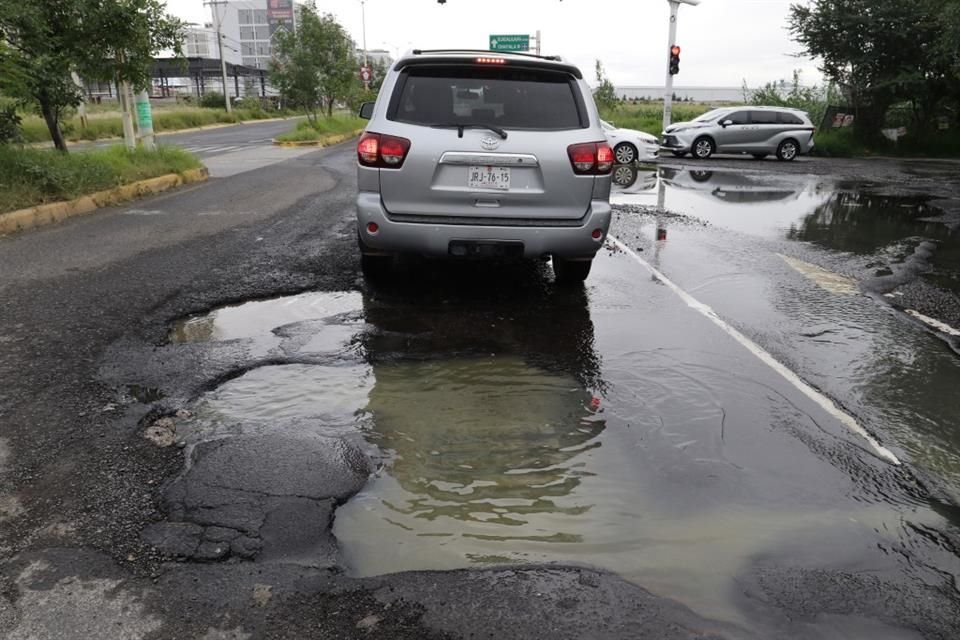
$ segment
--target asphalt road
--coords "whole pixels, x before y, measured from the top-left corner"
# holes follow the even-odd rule
[[[948,204],[957,187],[937,166],[852,162],[743,165],[734,159],[642,177],[616,195],[619,218],[584,290],[558,289],[547,266],[404,263],[393,280],[372,288],[360,278],[352,215],[354,147],[347,145],[275,157],[237,148],[210,158],[221,173],[208,183],[0,241],[0,519],[0,632],[11,638],[102,637],[611,638],[955,638],[959,633],[960,526],[956,390],[960,369],[946,337],[909,315],[899,300],[924,285],[946,300],[949,278],[930,279],[956,241],[940,209],[918,209],[916,198]],[[258,124],[197,134],[189,144],[229,145]]]

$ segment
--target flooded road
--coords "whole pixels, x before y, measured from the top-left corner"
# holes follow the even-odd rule
[[[227,344],[244,355],[244,370],[197,399],[182,432],[192,447],[232,438],[341,438],[375,460],[370,480],[336,509],[333,530],[345,570],[356,577],[411,570],[555,563],[599,566],[708,616],[765,635],[780,633],[794,637],[914,637],[903,628],[924,629],[924,619],[943,619],[943,602],[956,602],[958,513],[946,497],[960,486],[956,421],[957,356],[917,325],[861,292],[863,261],[895,265],[907,246],[928,236],[876,238],[862,253],[829,249],[795,236],[802,230],[826,225],[822,208],[839,199],[833,190],[815,184],[763,185],[760,192],[775,194],[775,206],[733,185],[723,200],[654,180],[652,190],[619,194],[620,203],[653,205],[655,209],[623,208],[612,234],[829,398],[906,464],[893,464],[871,443],[683,300],[613,243],[598,256],[586,290],[555,288],[546,265],[406,264],[390,284],[361,291],[305,294],[232,306],[179,322],[170,335],[175,345]],[[656,212],[657,184],[664,184],[667,215]]]

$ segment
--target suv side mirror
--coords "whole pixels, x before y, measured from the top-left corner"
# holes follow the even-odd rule
[[[359,112],[359,117],[368,120],[372,118],[374,110],[375,102],[364,102],[361,106]]]
[[[732,120],[728,119],[724,120],[721,124],[722,127],[725,128],[728,126],[735,124]]]

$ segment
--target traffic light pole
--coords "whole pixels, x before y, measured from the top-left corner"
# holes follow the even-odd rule
[[[667,46],[665,50],[667,54],[666,59],[666,76],[664,94],[663,119],[663,128],[665,131],[672,121],[672,105],[673,83],[673,74],[671,74],[671,54],[670,49],[676,44],[677,24],[677,19],[680,2],[677,0],[668,0],[670,5],[669,36]]]

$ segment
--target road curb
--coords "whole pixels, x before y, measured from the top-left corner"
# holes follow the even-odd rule
[[[360,135],[364,129],[359,129],[349,133],[330,135],[317,140],[305,141],[282,141],[275,139],[272,140],[273,145],[283,147],[322,147],[329,146],[340,143]]]
[[[148,179],[83,196],[73,200],[49,203],[33,207],[0,214],[0,236],[56,223],[68,218],[88,213],[103,207],[122,203],[141,197],[160,193],[181,185],[206,181],[210,177],[207,167],[189,170],[181,174],[172,173]]]

